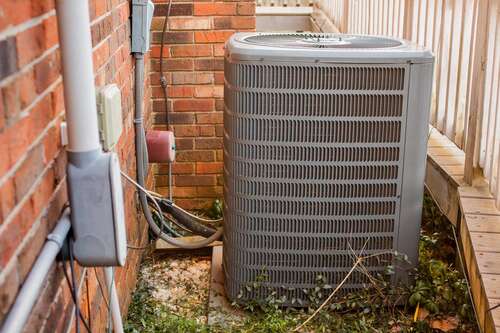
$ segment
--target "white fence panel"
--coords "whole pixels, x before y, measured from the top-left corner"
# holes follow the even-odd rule
[[[463,150],[467,147],[465,172],[466,180],[470,181],[471,167],[479,168],[489,182],[491,193],[497,198],[497,205],[500,209],[500,116],[499,112],[500,96],[499,88],[500,68],[500,0],[316,0],[316,6],[325,12],[334,24],[346,33],[384,35],[410,39],[414,42],[431,48],[436,57],[432,105],[430,123]],[[477,125],[469,127],[469,118]],[[471,138],[467,138],[467,133],[471,133]],[[480,81],[475,83],[473,77]],[[479,44],[478,50],[473,49]]]

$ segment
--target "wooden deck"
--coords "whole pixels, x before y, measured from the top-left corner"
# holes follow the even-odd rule
[[[435,129],[431,129],[428,144],[428,151],[426,175],[425,183],[427,188],[442,211],[455,226],[459,218],[458,186],[466,185],[463,178],[465,154],[453,143]]]
[[[500,212],[495,206],[494,198],[490,195],[485,180],[478,176],[474,182],[473,186],[467,186],[464,181],[464,153],[446,138],[436,131],[432,131],[429,140],[426,186],[444,213],[457,228],[459,233],[459,240],[475,306],[482,331],[486,333],[495,332],[500,332]]]
[[[464,252],[464,257],[468,273],[479,322],[484,332],[500,332],[500,211],[496,209],[494,199],[489,195],[487,187],[458,187],[461,211],[460,236]]]

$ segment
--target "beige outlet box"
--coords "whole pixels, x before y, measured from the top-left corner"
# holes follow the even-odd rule
[[[121,96],[120,90],[116,84],[110,84],[98,90],[97,97],[97,106],[99,122],[99,132],[104,151],[110,151],[117,143],[121,135],[122,129],[122,119]]]

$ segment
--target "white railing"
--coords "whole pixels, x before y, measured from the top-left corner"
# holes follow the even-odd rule
[[[347,22],[346,17],[347,19],[347,13],[346,11],[350,6],[344,5],[345,1],[343,0],[326,0],[324,1],[317,1],[317,5],[326,15],[335,26],[341,31],[345,31],[346,27],[345,25]]]
[[[312,6],[314,2],[313,0],[257,0],[257,6],[266,7],[305,7]]]
[[[316,0],[316,7],[323,11],[342,32],[351,33],[387,35],[408,39],[432,49],[436,57],[432,105],[430,122],[438,130],[444,134],[466,153],[466,158],[464,174],[466,182],[472,183],[475,168],[482,171],[500,208],[500,170],[499,166],[500,150],[499,74],[500,70],[500,0]]]

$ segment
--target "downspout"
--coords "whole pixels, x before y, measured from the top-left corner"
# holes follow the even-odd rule
[[[33,307],[37,301],[49,271],[53,264],[69,232],[71,224],[69,211],[65,211],[63,215],[52,232],[47,236],[47,240],[31,270],[23,283],[22,287],[17,296],[15,302],[8,313],[0,331],[2,333],[14,333],[21,332],[31,313]]]

